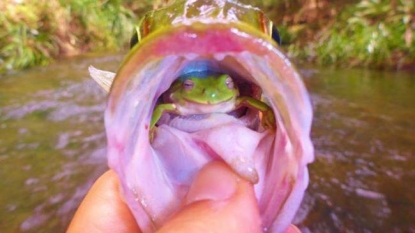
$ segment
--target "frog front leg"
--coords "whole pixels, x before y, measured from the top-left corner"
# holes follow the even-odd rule
[[[275,116],[271,107],[268,106],[268,105],[261,101],[251,97],[243,96],[236,99],[236,106],[237,108],[242,107],[246,107],[254,109],[260,111],[263,115],[261,123],[264,128],[266,129],[275,130],[276,127]]]
[[[179,114],[176,104],[171,103],[167,103],[165,104],[161,104],[157,105],[153,111],[150,124],[150,141],[152,141],[154,134],[155,130],[155,126],[163,114],[164,113],[174,113]]]

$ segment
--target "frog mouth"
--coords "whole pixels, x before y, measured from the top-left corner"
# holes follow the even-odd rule
[[[166,113],[162,117],[156,126],[167,125],[184,132],[191,133],[197,132],[202,130],[209,129],[228,124],[236,124],[241,125],[258,132],[264,131],[260,124],[259,111],[244,107],[236,108],[236,97],[233,96],[229,98],[213,104],[209,103],[200,103],[184,98],[185,102],[182,107],[178,106],[180,114]],[[243,76],[247,77],[248,73],[237,63],[231,57],[220,60],[214,57],[199,57],[195,59],[193,56],[189,57],[184,56],[181,70],[179,70],[179,76],[188,71],[198,70],[201,73],[225,73],[232,77],[239,92],[244,96],[252,97],[257,99],[261,98],[261,89],[255,84],[247,80]],[[246,176],[244,177],[256,184],[257,180],[257,175],[254,167],[252,164],[249,169],[253,171],[254,176]],[[192,114],[189,114],[190,110]]]
[[[162,36],[148,37],[132,50],[117,73],[110,92],[105,118],[108,144],[108,157],[109,165],[120,177],[124,197],[143,232],[152,232],[159,228],[179,207],[197,171],[212,160],[220,159],[224,161],[238,174],[254,183],[255,191],[264,227],[273,232],[279,232],[286,229],[299,205],[308,182],[307,164],[313,160],[313,150],[309,136],[312,115],[311,106],[305,89],[297,72],[279,49],[268,39],[261,34],[246,30],[240,25],[211,24],[209,30],[198,25],[178,27],[164,32]],[[186,118],[176,117],[182,120],[179,128],[171,122],[158,125],[154,140],[150,144],[149,127],[152,112],[160,97],[188,65],[199,59],[209,60],[223,72],[233,76],[241,90],[241,94],[264,99],[274,111],[277,127],[276,131],[260,130],[258,113],[248,111],[237,117],[226,114],[209,114],[210,119],[206,120],[206,115],[191,116]],[[198,129],[195,125],[204,126]],[[191,130],[183,130],[186,126]]]
[[[222,103],[230,101],[235,97],[229,97],[229,98],[218,101],[213,101],[199,102],[195,100],[194,100],[184,97],[183,99],[187,102],[193,104],[203,106],[209,105],[220,106]]]

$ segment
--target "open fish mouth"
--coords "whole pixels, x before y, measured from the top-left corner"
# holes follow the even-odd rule
[[[307,164],[313,160],[313,149],[309,135],[311,125],[312,111],[308,95],[300,77],[290,62],[271,39],[258,31],[237,22],[193,22],[189,24],[183,24],[151,34],[134,47],[124,61],[117,73],[111,88],[105,118],[105,125],[107,133],[109,166],[120,176],[123,195],[143,232],[154,232],[174,213],[179,209],[195,174],[205,165],[211,161],[220,159],[227,163],[236,173],[255,184],[255,191],[264,229],[270,232],[282,232],[288,227],[299,205],[308,182]],[[153,110],[163,94],[182,73],[197,61],[207,61],[219,71],[230,75],[238,86],[242,95],[264,99],[274,111],[277,130],[264,130],[261,126],[261,118],[256,111],[247,110],[242,112],[228,114],[224,113],[202,114],[183,117],[170,115],[164,116],[159,122],[152,142],[150,138],[150,122]],[[100,75],[100,71],[92,69],[92,76]]]

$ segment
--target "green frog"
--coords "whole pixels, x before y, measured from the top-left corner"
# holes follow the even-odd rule
[[[261,101],[252,97],[246,96],[240,96],[238,88],[233,79],[227,74],[215,74],[204,77],[192,75],[177,79],[163,95],[166,103],[163,103],[156,106],[153,112],[150,125],[150,132],[153,132],[156,124],[164,113],[171,113],[184,116],[199,114],[220,113],[228,113],[241,107],[246,107],[260,111],[263,114],[261,123],[264,129],[275,129],[275,117],[273,111],[268,105]]]

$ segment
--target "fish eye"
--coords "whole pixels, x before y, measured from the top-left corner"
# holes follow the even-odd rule
[[[234,87],[234,82],[232,78],[228,76],[225,81],[225,83],[229,90],[230,89],[234,89],[235,85]]]
[[[188,79],[186,80],[185,80],[183,85],[185,90],[187,91],[191,91],[189,90],[193,89],[194,85],[194,82],[192,80]]]
[[[134,32],[133,35],[130,40],[130,49],[132,49],[135,45],[139,43],[138,33],[136,32]]]
[[[275,26],[272,26],[272,31],[271,36],[274,41],[279,45],[281,45],[281,38],[277,29]]]

